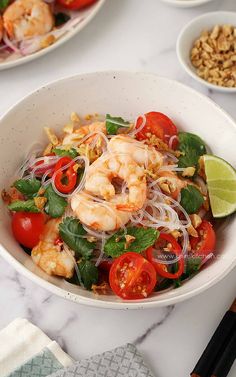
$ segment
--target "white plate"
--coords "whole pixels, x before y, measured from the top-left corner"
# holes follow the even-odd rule
[[[190,58],[190,53],[193,46],[194,41],[199,38],[200,35],[203,30],[208,30],[212,29],[215,25],[219,25],[230,24],[236,27],[236,12],[217,11],[204,14],[191,20],[182,30],[178,38],[176,46],[176,50],[179,62],[187,73],[197,81],[211,89],[222,92],[232,93],[236,93],[236,88],[231,88],[223,87],[212,84],[198,76],[195,68],[192,64]]]
[[[68,117],[73,110],[82,115],[90,113],[111,114],[133,120],[139,114],[154,110],[163,112],[170,116],[180,129],[196,133],[206,141],[214,152],[236,166],[235,144],[236,140],[236,127],[234,121],[222,110],[208,98],[191,89],[177,82],[149,74],[139,73],[113,72],[102,72],[76,76],[59,81],[42,88],[25,98],[11,109],[0,121],[0,188],[4,188],[23,159],[26,152],[32,144],[38,141],[47,143],[43,130],[43,126],[53,127],[57,131],[61,130],[63,125],[68,122]],[[217,234],[217,250],[222,255],[180,288],[152,296],[144,300],[125,302],[113,295],[105,296],[96,296],[90,292],[56,278],[51,278],[34,265],[31,259],[21,248],[11,235],[10,220],[1,201],[0,206],[0,254],[14,267],[30,279],[54,293],[68,299],[84,304],[100,307],[119,309],[126,309],[157,307],[173,304],[189,298],[203,291],[219,281],[236,265],[236,257],[235,248],[236,236],[235,232],[236,218],[232,218],[228,227],[223,231]]]
[[[26,56],[17,58],[17,59],[4,62],[0,62],[0,71],[20,65],[29,62],[38,58],[52,51],[63,44],[70,39],[85,27],[95,16],[98,12],[106,0],[99,0],[87,8],[80,11],[80,20],[75,26],[71,26],[71,29],[69,30],[60,38],[53,44],[48,47]]]
[[[198,6],[214,1],[215,0],[160,0],[163,2],[167,3],[176,7],[185,8],[195,7]]]

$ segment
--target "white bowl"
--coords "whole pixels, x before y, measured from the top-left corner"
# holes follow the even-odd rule
[[[215,0],[160,0],[163,2],[167,3],[176,7],[185,8],[195,7],[198,6],[214,1]]]
[[[216,25],[230,24],[236,27],[236,12],[230,12],[219,11],[207,13],[195,18],[186,25],[181,31],[177,40],[176,49],[177,55],[180,63],[186,72],[197,81],[211,89],[216,90],[221,92],[234,93],[236,92],[236,88],[230,88],[219,86],[212,84],[198,76],[195,68],[192,64],[190,58],[190,53],[193,46],[194,41],[198,38],[203,30],[210,30]]]
[[[75,25],[70,27],[70,29],[61,37],[57,41],[51,45],[47,47],[29,55],[17,58],[13,60],[9,60],[4,62],[0,62],[0,71],[18,66],[27,63],[36,59],[52,51],[58,47],[62,45],[69,40],[75,35],[81,31],[95,16],[98,12],[106,0],[98,0],[97,2],[79,12],[80,16],[80,21]]]
[[[113,72],[102,72],[75,76],[48,85],[31,94],[13,107],[0,121],[0,188],[4,188],[9,182],[13,173],[22,161],[26,152],[36,141],[47,143],[43,130],[44,126],[52,127],[56,130],[61,130],[62,126],[66,123],[71,112],[76,111],[80,114],[97,113],[104,114],[108,113],[129,119],[133,119],[139,114],[153,110],[157,110],[165,113],[172,118],[180,129],[196,133],[206,141],[215,153],[236,166],[235,142],[236,138],[236,126],[233,120],[211,100],[188,87],[174,81],[149,74],[139,73]],[[221,257],[217,259],[181,287],[161,294],[156,294],[144,300],[130,302],[124,301],[113,295],[105,296],[96,296],[91,292],[87,291],[56,278],[51,278],[36,267],[29,256],[25,253],[14,239],[11,233],[9,217],[4,209],[4,204],[0,202],[0,254],[13,266],[23,274],[52,292],[68,299],[84,304],[100,307],[123,309],[158,307],[173,304],[189,298],[203,291],[222,279],[236,264],[236,257],[235,248],[236,236],[235,232],[236,218],[232,218],[228,227],[218,234],[217,251],[221,253]]]

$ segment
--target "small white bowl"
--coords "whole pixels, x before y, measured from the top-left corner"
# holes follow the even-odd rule
[[[183,8],[187,8],[199,6],[207,3],[210,2],[215,1],[213,0],[160,0],[163,2],[167,3],[176,7]]]
[[[203,30],[210,30],[216,25],[230,24],[236,27],[236,12],[216,11],[218,12],[214,12],[206,13],[194,19],[187,24],[181,31],[177,41],[176,50],[179,61],[182,66],[189,75],[202,84],[206,86],[211,89],[223,92],[232,93],[236,93],[236,88],[230,88],[214,85],[203,79],[198,76],[195,68],[192,64],[190,58],[190,53],[194,42],[200,35]]]

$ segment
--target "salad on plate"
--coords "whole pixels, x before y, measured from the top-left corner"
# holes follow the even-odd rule
[[[108,114],[104,117],[97,114],[81,118],[75,113],[71,113],[70,122],[63,127],[61,134],[57,134],[50,128],[44,128],[49,141],[47,146],[34,145],[17,171],[13,172],[10,186],[2,191],[2,196],[11,216],[12,231],[15,238],[38,266],[49,275],[56,275],[97,294],[114,294],[125,300],[144,299],[155,292],[178,287],[201,270],[214,257],[216,241],[214,225],[215,219],[231,215],[236,209],[236,173],[233,167],[222,159],[208,153],[204,141],[197,135],[187,132],[179,131],[173,121],[166,115],[160,112],[152,111],[140,116],[133,122]]]
[[[11,61],[32,54],[53,44],[84,20],[86,14],[83,10],[98,0],[0,0],[0,63]]]

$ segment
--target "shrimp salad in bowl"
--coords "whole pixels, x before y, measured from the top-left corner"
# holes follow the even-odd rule
[[[15,173],[10,186],[2,191],[2,197],[10,213],[12,220],[12,230],[14,237],[40,268],[49,275],[59,276],[73,284],[102,295],[113,293],[125,300],[144,299],[154,293],[176,288],[199,272],[214,257],[216,238],[214,227],[215,218],[229,215],[236,210],[235,189],[229,200],[220,196],[224,190],[214,176],[217,169],[221,168],[221,174],[230,176],[234,187],[235,171],[227,162],[213,155],[208,154],[204,141],[197,135],[187,132],[178,131],[177,127],[167,115],[153,110],[132,121],[108,114],[104,117],[96,114],[81,118],[76,113],[72,113],[68,124],[64,126],[61,134],[57,134],[50,128],[44,128],[49,140],[48,146],[33,147],[20,167]],[[224,206],[219,204],[222,199]]]
[[[0,0],[0,63],[5,63],[16,60],[31,55],[52,45],[73,30],[87,18],[91,12],[90,6],[98,0],[5,0]]]

